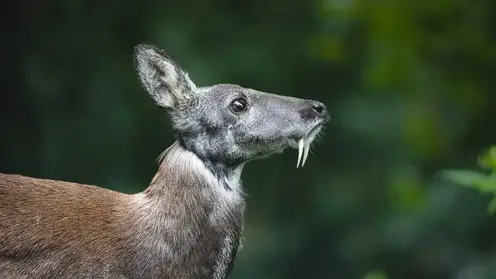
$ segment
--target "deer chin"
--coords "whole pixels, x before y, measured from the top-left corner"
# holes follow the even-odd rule
[[[289,144],[292,148],[298,149],[298,156],[296,168],[301,167],[303,167],[308,157],[308,154],[311,147],[311,144],[314,140],[317,135],[320,131],[322,127],[322,124],[318,124],[305,136],[301,138],[297,139],[290,139],[288,140]],[[300,164],[301,161],[301,166]]]

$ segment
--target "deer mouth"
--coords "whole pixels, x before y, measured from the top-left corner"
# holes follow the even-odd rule
[[[298,156],[296,168],[301,167],[303,167],[305,163],[307,160],[309,152],[311,148],[311,145],[317,135],[320,131],[323,125],[323,123],[321,123],[312,128],[312,129],[307,135],[301,138],[297,139],[293,139],[289,140],[289,142],[290,146],[296,149],[298,149]],[[301,161],[301,166],[300,164]]]

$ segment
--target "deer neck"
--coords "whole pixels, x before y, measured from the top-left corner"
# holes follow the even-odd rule
[[[227,202],[230,201],[234,202],[242,200],[241,175],[243,164],[235,167],[227,167],[221,164],[214,164],[210,162],[203,162],[194,152],[187,150],[179,141],[175,141],[168,149],[163,152],[159,158],[159,168],[150,185],[143,193],[149,199],[166,201],[169,204],[175,197],[192,198],[200,198],[204,195],[219,198]]]

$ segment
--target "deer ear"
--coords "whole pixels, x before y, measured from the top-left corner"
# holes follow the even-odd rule
[[[194,98],[196,87],[189,77],[187,73],[182,70],[166,53],[159,49],[149,45],[141,44],[135,47],[134,55],[135,59],[135,65],[141,82],[143,86],[153,99],[158,105],[167,108],[174,109]]]

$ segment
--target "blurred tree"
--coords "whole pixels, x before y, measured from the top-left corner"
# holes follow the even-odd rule
[[[137,43],[147,42],[164,48],[201,85],[228,82],[277,93],[321,100],[330,108],[332,119],[306,168],[294,170],[294,151],[248,165],[244,174],[248,202],[244,247],[239,254],[232,278],[363,278],[371,270],[384,270],[367,276],[374,278],[387,274],[389,278],[442,279],[494,278],[496,263],[496,222],[483,211],[488,199],[471,190],[454,186],[435,175],[439,169],[467,169],[481,148],[496,143],[496,131],[492,129],[496,99],[496,1],[429,0],[409,1],[320,0],[308,1],[131,1],[57,0],[47,1],[20,0],[10,2],[6,27],[3,74],[5,78],[0,116],[5,122],[0,139],[0,171],[96,184],[126,192],[140,191],[147,185],[156,170],[155,159],[174,139],[164,113],[153,105],[139,85],[133,69],[132,50]]]

